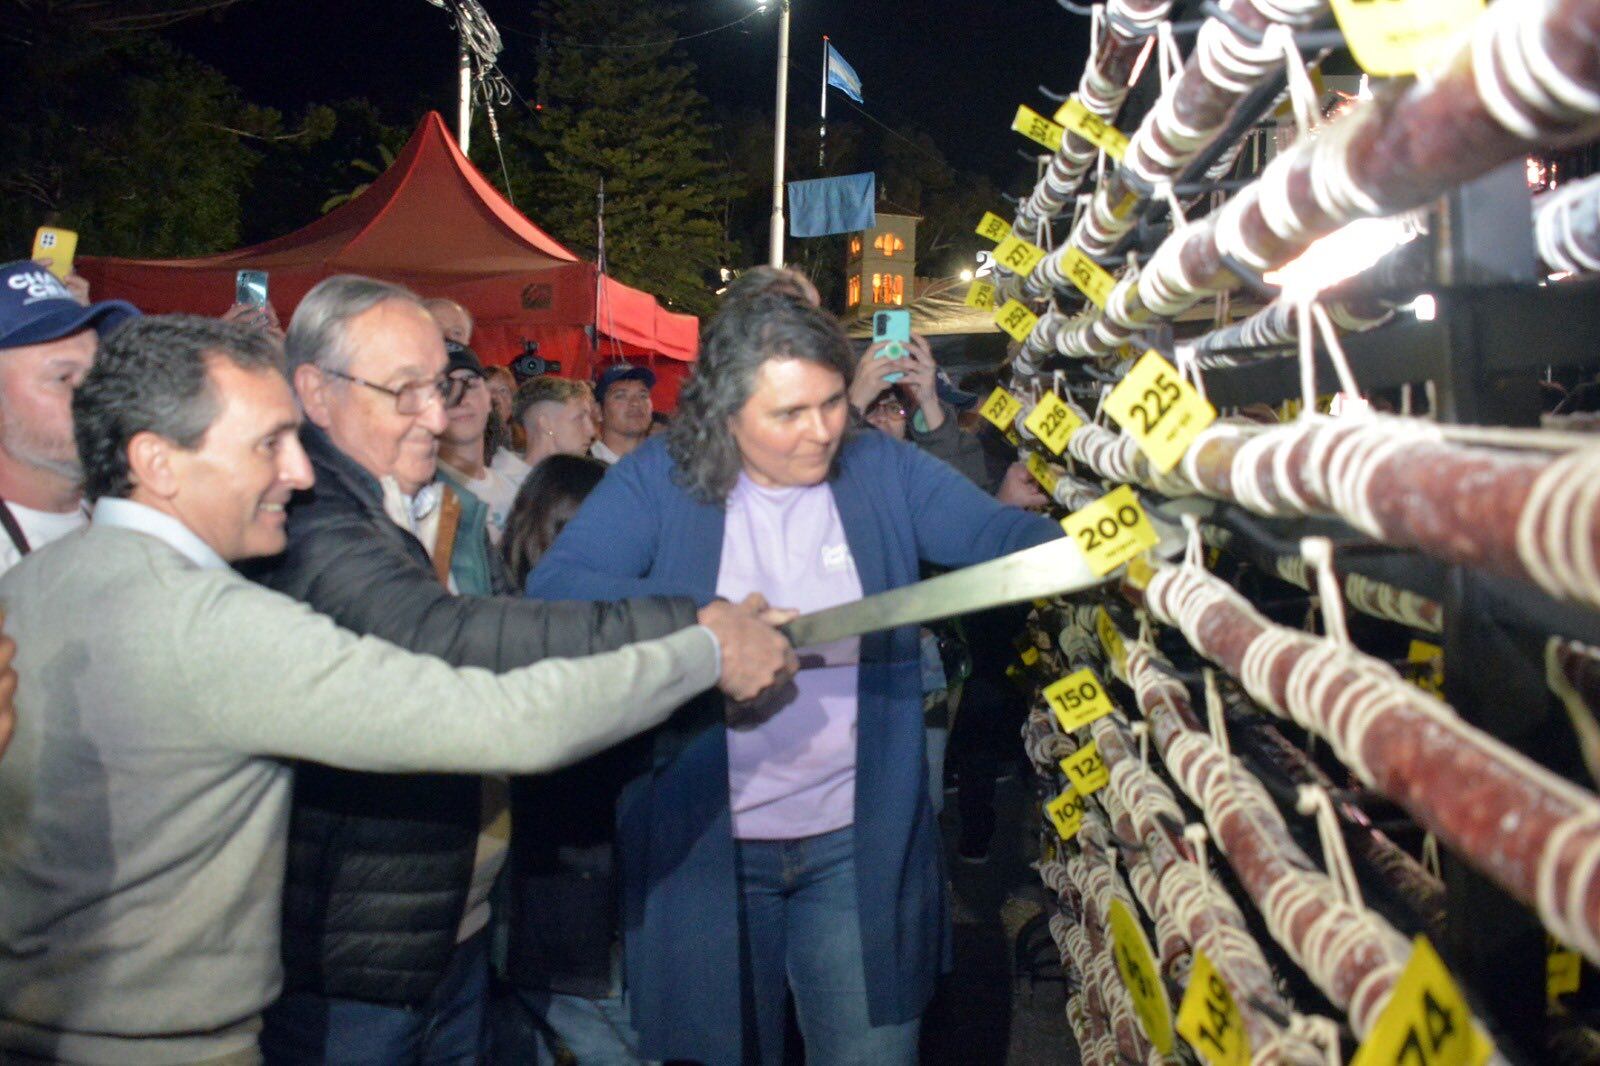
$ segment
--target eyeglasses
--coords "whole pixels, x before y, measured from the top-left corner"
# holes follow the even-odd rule
[[[412,382],[393,389],[366,379],[328,368],[319,368],[321,372],[330,376],[361,385],[386,394],[394,399],[396,412],[402,415],[420,414],[431,400],[437,400],[445,409],[459,404],[470,384],[461,378],[441,377],[428,381]]]
[[[866,413],[866,418],[879,417],[890,417],[905,418],[907,413],[905,406],[899,401],[873,404]]]

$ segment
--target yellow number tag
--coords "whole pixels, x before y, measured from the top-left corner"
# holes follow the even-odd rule
[[[1043,689],[1043,695],[1064,732],[1071,733],[1088,725],[1113,711],[1113,706],[1091,669],[1083,668],[1056,681]]]
[[[1020,276],[1025,277],[1029,275],[1046,254],[1043,249],[1012,234],[1003,240],[996,246],[993,253],[996,262]]]
[[[1151,950],[1142,927],[1121,898],[1111,901],[1109,921],[1113,939],[1113,953],[1120,976],[1132,999],[1135,1012],[1146,1035],[1159,1052],[1170,1055],[1173,1047],[1173,1030],[1170,1004]]]
[[[1032,475],[1040,484],[1048,495],[1053,497],[1059,476],[1053,466],[1041,455],[1036,452],[1030,452],[1026,460],[1027,468]]]
[[[1443,649],[1437,645],[1419,640],[1411,640],[1408,651],[1407,662],[1415,664],[1428,664],[1429,670],[1412,679],[1416,686],[1436,696],[1442,697],[1444,676]]]
[[[1072,435],[1083,423],[1067,404],[1053,393],[1046,393],[1024,421],[1024,426],[1054,454],[1060,455]]]
[[[1378,76],[1393,76],[1417,73],[1447,57],[1462,40],[1484,8],[1486,0],[1333,0],[1332,6],[1352,54],[1365,71]]]
[[[1016,113],[1011,128],[1024,136],[1053,151],[1059,150],[1065,133],[1064,128],[1025,105],[1020,105]]]
[[[997,386],[979,410],[981,415],[1003,432],[1010,428],[1021,409],[1022,405],[1002,387]]]
[[[975,231],[979,235],[993,242],[997,243],[1005,239],[1012,231],[1011,224],[1001,217],[991,212],[985,212]]]
[[[1389,1000],[1352,1061],[1351,1066],[1387,1066],[1419,1062],[1428,1066],[1480,1066],[1494,1050],[1494,1045],[1476,1026],[1451,976],[1425,936],[1416,937],[1411,958],[1394,987]]]
[[[1098,751],[1096,742],[1090,741],[1073,754],[1059,761],[1060,766],[1081,796],[1088,796],[1109,784],[1109,771]]]
[[[1021,662],[1026,666],[1031,666],[1037,663],[1040,658],[1040,651],[1035,647],[1030,646],[1024,649],[1020,655]]]
[[[1104,407],[1108,414],[1133,437],[1152,465],[1162,473],[1169,472],[1179,461],[1196,436],[1215,420],[1216,412],[1188,382],[1182,380],[1171,364],[1153,350],[1147,352],[1106,398]]]
[[[1121,635],[1106,609],[1102,607],[1097,610],[1096,621],[1096,632],[1102,646],[1111,662],[1120,666],[1124,661],[1125,651]]]
[[[1582,960],[1578,953],[1567,948],[1552,937],[1547,937],[1547,996],[1552,1005],[1561,996],[1579,991]]]
[[[1104,575],[1144,550],[1155,547],[1159,538],[1150,524],[1131,488],[1125,485],[1114,490],[1088,506],[1064,518],[1061,523],[1068,535],[1077,541],[1091,570],[1097,575]]]
[[[1074,246],[1068,249],[1063,262],[1068,278],[1090,301],[1103,310],[1112,290],[1116,283],[1116,279],[1080,249]]]
[[[1013,425],[1005,429],[1003,435],[1005,440],[1013,446],[1019,448],[1022,446],[1022,440]]]
[[[1206,956],[1196,948],[1194,952],[1190,981],[1179,1009],[1176,1030],[1210,1066],[1246,1066],[1250,1061],[1250,1047],[1242,1016],[1230,992]]]
[[[1046,813],[1062,840],[1070,840],[1075,836],[1081,827],[1085,801],[1073,788],[1069,787],[1046,805]]]
[[[1015,299],[1009,299],[995,314],[994,319],[999,326],[1016,341],[1025,341],[1039,319],[1024,305]]]
[[[995,304],[996,288],[993,284],[982,280],[975,280],[970,287],[965,302],[967,306],[983,310],[992,310]]]
[[[1141,590],[1145,589],[1155,573],[1155,568],[1150,562],[1147,554],[1141,554],[1128,562],[1127,577],[1130,584]]]
[[[1073,95],[1055,112],[1054,121],[1094,145],[1102,149],[1114,160],[1121,161],[1128,145],[1128,138],[1099,116],[1089,110]]]

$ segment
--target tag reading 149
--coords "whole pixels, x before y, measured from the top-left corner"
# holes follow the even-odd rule
[[[1147,352],[1107,397],[1103,405],[1107,413],[1133,437],[1152,465],[1163,474],[1171,471],[1197,436],[1216,419],[1216,412],[1187,381],[1182,380],[1175,368],[1152,349]]]
[[[1242,1016],[1233,997],[1207,957],[1197,948],[1194,952],[1189,985],[1181,1002],[1176,1025],[1177,1031],[1210,1066],[1246,1066],[1250,1061],[1250,1047]]]
[[[1061,523],[1068,535],[1078,543],[1092,572],[1099,576],[1108,573],[1146,549],[1155,547],[1159,539],[1130,487],[1124,485],[1102,497],[1094,503],[1064,518]]]
[[[1045,393],[1024,422],[1024,426],[1053,453],[1059,455],[1075,431],[1083,425],[1082,421],[1065,402],[1053,393]]]

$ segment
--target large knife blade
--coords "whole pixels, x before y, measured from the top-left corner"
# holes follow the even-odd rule
[[[1090,570],[1078,545],[1070,538],[1063,538],[906,586],[801,616],[780,628],[796,648],[806,648],[888,628],[925,623],[1003,605],[1086,590],[1107,581],[1111,575],[1097,576]]]

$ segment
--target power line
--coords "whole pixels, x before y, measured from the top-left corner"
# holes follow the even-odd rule
[[[763,9],[757,8],[738,19],[703,31],[650,42],[621,44],[580,42],[568,40],[556,40],[548,42],[552,48],[564,47],[600,51],[630,51],[669,47],[685,41],[701,38],[730,29],[764,13]],[[510,32],[532,39],[538,39],[531,32],[510,27]]]

